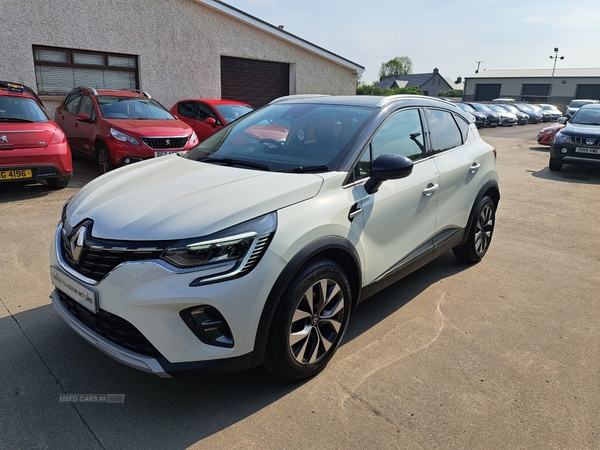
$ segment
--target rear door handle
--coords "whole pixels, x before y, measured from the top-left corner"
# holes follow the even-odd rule
[[[439,189],[439,184],[437,184],[429,183],[425,189],[422,191],[423,195],[429,197],[433,195],[433,193]]]
[[[481,164],[474,162],[470,168],[470,170],[469,168],[470,173],[475,174],[481,166]]]

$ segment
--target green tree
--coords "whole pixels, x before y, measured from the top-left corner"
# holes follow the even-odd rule
[[[385,89],[378,87],[373,84],[371,85],[361,85],[357,87],[356,94],[359,95],[374,95],[385,96],[401,94],[410,94],[423,95],[423,92],[417,87],[400,88],[390,89]]]
[[[463,90],[451,89],[449,90],[444,90],[438,91],[438,97],[462,97],[463,95]]]
[[[413,65],[411,59],[407,56],[397,56],[389,61],[381,64],[379,72],[379,81],[383,80],[383,79],[392,77],[396,74],[401,75],[407,75],[412,73]]]

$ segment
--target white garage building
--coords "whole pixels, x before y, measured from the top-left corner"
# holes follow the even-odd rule
[[[178,99],[194,97],[228,98],[248,102],[257,108],[282,95],[310,93],[355,95],[357,75],[365,71],[363,67],[312,43],[217,0],[80,0],[75,2],[68,0],[21,0],[0,3],[2,22],[0,29],[0,80],[15,81],[36,88],[51,113],[68,91],[77,86],[136,89],[146,91],[168,108]]]

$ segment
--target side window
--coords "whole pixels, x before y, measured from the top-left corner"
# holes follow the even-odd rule
[[[409,109],[400,111],[391,116],[376,133],[372,140],[371,145],[367,146],[352,172],[351,182],[355,182],[362,179],[369,177],[371,172],[371,161],[375,159],[382,154],[387,153],[404,155],[414,161],[422,159],[425,155],[424,135],[420,116],[418,109]]]
[[[77,108],[82,95],[81,93],[74,93],[69,95],[67,99],[65,100],[64,107],[66,111],[70,113],[75,115],[77,112]]]
[[[430,133],[432,149],[433,154],[439,153],[459,146],[463,144],[462,134],[452,114],[447,111],[432,109],[427,109],[426,112]]]
[[[85,95],[87,96],[83,96],[79,109],[79,113],[83,113],[87,114],[91,117],[93,114],[93,102],[92,100],[89,96]]]
[[[215,114],[210,108],[205,105],[198,104],[198,120],[204,121],[207,118],[212,118],[216,120],[219,125],[221,123],[220,122],[218,118]]]
[[[195,106],[194,102],[183,102],[178,105],[177,109],[177,113],[182,116],[189,118],[195,119]]]
[[[425,155],[425,151],[423,131],[419,112],[417,109],[401,110],[390,117],[377,132],[372,141],[372,158],[375,159],[382,154],[389,153],[403,155],[414,161],[422,159]]]
[[[461,117],[457,115],[454,115],[454,119],[455,119],[461,132],[463,143],[464,144],[467,140],[468,136],[469,126],[468,122]]]

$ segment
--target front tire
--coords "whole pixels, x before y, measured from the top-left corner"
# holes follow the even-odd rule
[[[98,144],[96,152],[96,161],[101,174],[104,174],[113,169],[113,166],[110,161],[110,154],[108,149],[105,144]]]
[[[318,259],[308,263],[299,270],[286,289],[275,312],[268,338],[265,356],[265,367],[276,375],[289,380],[301,380],[315,375],[322,371],[333,356],[339,345],[349,320],[352,298],[351,290],[347,275],[339,265],[329,259]]]
[[[494,230],[496,206],[494,202],[489,196],[485,196],[480,201],[472,220],[469,234],[465,243],[453,248],[454,255],[460,260],[471,263],[476,263],[480,261],[486,253],[489,248]]]
[[[549,170],[552,171],[560,171],[562,168],[563,164],[557,160],[551,157],[550,156],[549,163]]]

